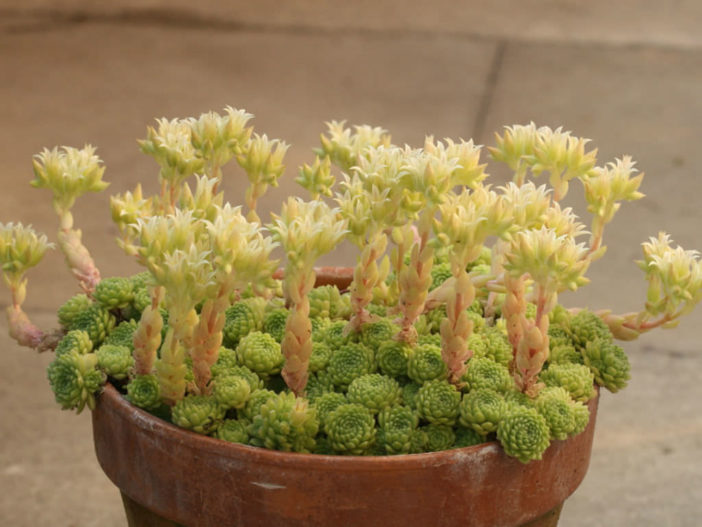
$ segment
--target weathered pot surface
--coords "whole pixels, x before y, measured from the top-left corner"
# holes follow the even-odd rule
[[[518,526],[540,517],[560,505],[580,484],[588,468],[594,429],[597,398],[590,401],[591,420],[584,432],[565,441],[554,441],[540,461],[524,464],[507,456],[496,442],[448,451],[410,455],[369,457],[339,456],[287,453],[230,443],[186,431],[159,419],[129,404],[113,386],[107,385],[92,416],[96,453],[105,474],[131,499],[162,516],[189,527],[262,526],[391,526],[395,525],[438,526]]]
[[[365,457],[286,453],[221,441],[181,429],[129,404],[112,385],[107,385],[92,414],[96,454],[104,472],[122,491],[130,527],[168,527],[180,525],[191,527],[344,527],[441,526],[482,527],[510,526],[555,527],[563,501],[575,491],[588,469],[599,397],[589,401],[591,419],[584,432],[565,441],[553,441],[541,460],[525,464],[507,456],[497,442],[440,452],[409,455]],[[317,270],[317,285],[335,284],[342,289],[351,282],[352,268],[321,268]]]

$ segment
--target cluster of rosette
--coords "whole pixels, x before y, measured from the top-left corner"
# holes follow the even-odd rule
[[[643,270],[650,286],[643,310],[622,315],[559,307],[558,294],[585,285],[588,266],[604,254],[603,233],[623,201],[639,200],[641,178],[629,157],[598,167],[595,150],[586,151],[588,141],[558,129],[530,125],[508,127],[489,151],[494,160],[508,164],[515,180],[494,190],[488,183],[480,147],[471,141],[437,141],[428,136],[422,148],[395,146],[384,129],[330,122],[312,164],[301,167],[297,181],[312,194],[310,201],[290,197],[265,225],[256,210],[259,199],[281,177],[287,144],[253,132],[247,112],[228,108],[222,116],[212,112],[190,119],[159,120],[140,144],[159,163],[160,194],[146,198],[140,187],[111,198],[112,216],[120,231],[119,245],[147,270],[130,278],[102,278],[73,224],[70,208],[81,193],[104,190],[103,166],[91,147],[46,150],[34,159],[35,186],[51,189],[60,222],[58,244],[83,290],[59,309],[60,330],[44,334],[20,308],[26,294],[26,270],[37,264],[50,245],[46,237],[15,223],[0,226],[0,258],[13,301],[8,310],[10,334],[21,344],[41,350],[55,348],[56,358],[47,371],[58,402],[66,409],[90,408],[107,378],[122,389],[132,403],[193,431],[229,440],[288,451],[378,455],[434,451],[499,439],[506,452],[525,462],[539,458],[551,440],[577,435],[588,423],[587,401],[594,396],[593,382],[617,392],[629,379],[628,359],[612,338],[631,339],[655,327],[671,327],[702,298],[702,267],[694,252],[673,247],[664,233],[644,244]],[[315,262],[346,239],[359,248],[348,290],[330,286],[316,287]],[[221,186],[224,165],[234,159],[247,177],[246,211],[224,202]],[[559,205],[574,180],[582,182],[591,222],[589,233],[571,209]],[[279,264],[270,255],[280,245],[285,257],[282,281],[272,278]],[[550,184],[538,186],[532,180],[548,175]]]

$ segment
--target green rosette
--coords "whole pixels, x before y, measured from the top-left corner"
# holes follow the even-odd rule
[[[479,433],[472,428],[461,426],[459,426],[454,429],[456,437],[453,448],[461,448],[473,446],[481,444],[486,441],[485,436]]]
[[[88,333],[82,330],[71,330],[60,340],[55,350],[56,357],[59,357],[67,353],[75,352],[81,355],[89,353],[93,350],[93,344]]]
[[[312,351],[309,362],[308,368],[310,372],[314,373],[323,370],[327,367],[332,355],[332,350],[325,342],[313,342]]]
[[[213,393],[214,397],[220,405],[227,409],[240,409],[245,406],[251,394],[251,387],[249,382],[245,377],[237,375],[218,376],[213,382],[214,386]]]
[[[582,355],[573,345],[559,345],[550,348],[548,362],[548,364],[578,364],[582,365],[584,363]]]
[[[571,434],[572,436],[577,435],[584,431],[587,426],[589,422],[590,416],[589,408],[584,404],[580,402],[576,402],[573,407],[575,425]]]
[[[597,383],[614,393],[626,387],[630,378],[630,364],[628,358],[623,349],[615,344],[611,340],[603,339],[588,342],[583,353],[584,364],[591,370]]]
[[[228,308],[225,312],[225,322],[223,330],[223,343],[225,347],[235,349],[242,338],[250,333],[261,329],[264,315],[265,303],[262,299],[254,298],[239,301]]]
[[[291,393],[281,393],[273,396],[261,405],[258,415],[255,415],[249,427],[250,443],[255,446],[261,446],[266,448],[290,452],[311,452],[315,447],[315,438],[319,426],[314,409],[308,405],[308,400],[297,398]]]
[[[551,324],[548,329],[549,343],[550,350],[560,346],[569,346],[574,347],[575,345],[568,330],[568,325],[558,324]]]
[[[335,410],[340,406],[349,402],[344,394],[333,392],[327,392],[318,397],[314,401],[314,406],[316,410],[318,419],[321,427],[323,427],[329,414]]]
[[[447,368],[441,356],[441,351],[439,347],[429,344],[420,344],[413,349],[409,356],[407,373],[409,378],[420,384],[430,380],[443,379],[447,376]]]
[[[108,344],[103,344],[96,352],[98,363],[98,367],[108,376],[116,380],[122,380],[126,379],[131,369],[134,365],[134,361],[131,350],[127,347],[123,346]]]
[[[547,387],[561,387],[567,390],[574,401],[586,402],[597,394],[596,393],[593,386],[594,382],[594,374],[587,366],[573,363],[564,363],[562,364],[552,364],[545,370],[540,373],[539,378]]]
[[[355,343],[349,343],[342,346],[333,353],[330,359],[327,370],[331,378],[334,385],[342,389],[346,389],[353,380],[363,375],[375,372],[376,368],[373,351],[361,344]]]
[[[346,334],[344,330],[349,322],[341,320],[331,322],[324,330],[323,335],[323,341],[333,350],[335,350],[346,344],[357,340],[357,335],[353,333]]]
[[[331,376],[327,370],[323,370],[310,374],[305,389],[305,394],[309,400],[313,402],[323,395],[335,391],[335,387]]]
[[[94,347],[99,347],[116,324],[116,319],[108,310],[97,304],[93,304],[87,309],[77,314],[68,330],[83,330],[89,335]]]
[[[58,309],[58,318],[59,322],[64,328],[68,328],[72,326],[75,319],[78,314],[88,309],[94,302],[84,294],[82,293],[73,296]]]
[[[137,313],[142,313],[146,307],[152,304],[152,299],[151,294],[148,288],[144,287],[140,288],[134,288],[134,295],[132,303],[132,306]]]
[[[123,308],[127,307],[134,300],[134,292],[133,283],[129,278],[115,277],[103,278],[97,285],[93,295],[94,299],[103,307],[109,310]]]
[[[147,288],[153,284],[153,277],[149,271],[144,271],[130,276],[129,279],[132,285],[132,288],[135,290],[143,288]]]
[[[263,323],[262,328],[264,332],[270,334],[279,344],[283,340],[285,333],[285,329],[289,311],[284,308],[278,308],[272,310],[266,314]]]
[[[155,375],[149,374],[147,375],[138,375],[131,379],[126,388],[127,392],[126,398],[132,404],[146,410],[152,410],[159,407],[161,403],[159,383]]]
[[[464,395],[459,408],[460,416],[459,421],[462,426],[473,429],[474,431],[483,436],[496,431],[501,420],[505,417],[510,407],[501,394],[495,391],[485,388],[481,388],[472,391]]]
[[[484,388],[499,392],[506,392],[514,387],[514,381],[509,371],[506,367],[487,358],[474,357],[468,363],[468,367],[466,372],[461,379],[465,384],[465,390],[475,390]]]
[[[431,275],[431,280],[430,291],[441,285],[445,281],[453,276],[450,263],[444,262],[432,266]]]
[[[264,380],[271,376],[280,372],[284,362],[284,357],[281,350],[281,346],[270,334],[255,331],[248,334],[241,339],[236,349],[237,357],[240,364],[247,367],[258,375]]]
[[[574,403],[570,397],[568,391],[560,387],[550,387],[542,390],[537,397],[535,401],[535,406],[537,410],[545,419],[549,427],[552,439],[564,440],[575,430],[575,420]]]
[[[486,346],[484,353],[479,356],[489,359],[507,368],[513,359],[513,350],[511,345],[505,332],[498,328],[494,327],[486,327],[482,334]]]
[[[608,327],[602,319],[594,313],[586,309],[579,312],[570,319],[567,329],[571,339],[578,351],[583,352],[589,343],[600,340],[611,343],[613,339],[612,335]]]
[[[249,384],[251,392],[264,387],[264,381],[258,375],[247,367],[239,364],[236,351],[224,347],[220,348],[218,358],[215,364],[211,367],[211,371],[213,379],[220,377],[231,376],[239,376],[245,378]]]
[[[326,285],[312,289],[308,295],[310,307],[310,318],[326,318],[334,320],[342,317],[345,309],[339,289],[334,285]]]
[[[105,339],[104,344],[124,346],[133,351],[134,348],[133,337],[137,327],[137,322],[132,320],[127,321],[123,321],[112,330]]]
[[[381,410],[378,416],[378,421],[380,425],[379,435],[382,432],[382,441],[385,453],[390,455],[409,454],[412,450],[412,436],[418,425],[419,420],[416,412],[410,408],[405,406],[393,406]]]
[[[434,452],[447,450],[452,448],[455,442],[456,437],[453,428],[447,425],[434,424],[430,424],[422,427],[422,430],[426,436],[426,441],[424,449],[427,452]]]
[[[402,396],[403,404],[415,410],[417,409],[417,399],[419,390],[422,385],[418,383],[414,382],[408,382],[402,386]]]
[[[399,404],[401,397],[401,389],[396,380],[384,375],[375,373],[373,374],[366,374],[354,379],[350,384],[347,391],[348,402],[360,404],[369,409],[374,414],[385,408]]]
[[[541,459],[544,452],[550,444],[550,429],[545,419],[533,408],[520,406],[512,409],[500,422],[497,429],[497,437],[505,452],[509,455],[516,458],[523,463],[527,463],[533,460]]]
[[[225,417],[226,409],[220,405],[216,399],[211,396],[195,395],[188,395],[177,402],[172,408],[172,422],[182,428],[206,435],[214,433]]]
[[[48,379],[56,401],[64,409],[76,410],[79,414],[86,405],[92,410],[95,406],[95,396],[101,389],[106,379],[104,373],[97,369],[98,358],[94,353],[80,354],[74,350],[57,357],[50,364],[47,370]]]
[[[250,423],[249,422],[236,419],[225,419],[217,429],[213,436],[219,439],[233,443],[247,444],[249,441],[248,427]]]
[[[243,418],[249,421],[253,421],[253,418],[260,413],[260,407],[272,398],[276,396],[276,393],[270,390],[264,389],[259,389],[252,392],[244,407],[238,411],[239,418]]]
[[[376,435],[375,420],[371,411],[361,405],[353,403],[349,403],[340,406],[326,417],[324,428],[334,451],[339,454],[362,455],[369,453],[374,446]]]
[[[392,377],[401,378],[407,376],[409,357],[411,349],[405,342],[393,340],[388,340],[380,345],[376,352],[376,357],[379,369],[384,374]]]
[[[461,400],[461,393],[451,384],[445,380],[433,380],[427,382],[418,390],[416,403],[419,416],[427,422],[438,425],[447,425],[451,426],[455,423],[459,413],[459,407]]]
[[[395,335],[399,332],[400,328],[387,318],[382,318],[376,321],[364,324],[361,328],[360,335],[361,343],[376,351],[385,343],[392,340]]]

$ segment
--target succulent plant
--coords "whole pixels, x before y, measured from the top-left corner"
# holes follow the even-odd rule
[[[550,443],[550,430],[546,419],[534,409],[521,406],[513,409],[499,422],[497,429],[497,436],[506,453],[518,459],[524,464],[532,460],[541,459],[544,452]]]
[[[484,437],[488,434],[496,431],[500,421],[504,418],[507,413],[509,408],[508,404],[499,392],[486,388],[477,388],[464,395],[460,402],[459,411],[460,414],[459,421],[462,426],[472,429]]]
[[[246,335],[240,340],[236,350],[238,360],[240,364],[247,367],[258,375],[263,379],[280,372],[284,362],[284,358],[279,345],[272,336],[256,331]]]
[[[326,433],[335,452],[342,454],[361,455],[369,452],[375,443],[376,435],[375,420],[371,411],[364,406],[354,403],[347,403],[338,407],[327,416],[324,427]]]
[[[420,148],[396,146],[383,128],[331,121],[312,162],[301,166],[297,180],[313,199],[288,198],[266,224],[256,208],[267,189],[278,185],[289,145],[253,130],[248,112],[227,107],[222,114],[207,112],[194,119],[157,119],[139,145],[158,165],[159,192],[147,197],[140,186],[111,198],[110,209],[119,234],[117,244],[145,270],[130,277],[102,277],[74,224],[71,210],[79,196],[105,189],[104,167],[93,146],[46,149],[34,158],[34,186],[51,190],[59,221],[58,244],[82,290],[58,308],[59,331],[43,332],[21,308],[27,293],[27,274],[52,246],[47,237],[21,224],[0,224],[0,263],[11,301],[7,310],[9,333],[20,344],[38,350],[56,349],[47,373],[58,404],[67,409],[91,408],[106,379],[110,379],[131,403],[192,431],[226,440],[289,451],[363,455],[408,454],[474,445],[496,437],[506,453],[524,462],[540,458],[552,439],[565,439],[583,431],[589,423],[588,401],[596,395],[595,384],[616,392],[625,387],[632,372],[626,354],[613,340],[630,340],[652,329],[672,327],[702,299],[702,265],[696,252],[676,247],[664,232],[644,243],[640,266],[648,285],[645,305],[637,312],[620,314],[559,306],[559,294],[586,285],[586,271],[605,253],[604,232],[623,202],[639,200],[642,177],[629,156],[598,166],[597,151],[569,132],[530,124],[507,127],[488,151],[494,161],[505,163],[515,174],[512,182],[499,187],[489,185],[481,147],[470,141],[437,141],[429,135]],[[358,249],[349,283],[317,285],[317,260],[346,240]],[[225,202],[221,184],[230,160],[246,175],[245,210]],[[562,200],[576,181],[582,182],[590,224],[586,226]],[[271,257],[276,244],[283,250],[282,275],[273,275],[280,263]]]
[[[459,411],[459,406],[461,399],[461,394],[455,387],[446,381],[440,380],[432,380],[424,383],[418,391],[416,400],[417,412],[421,418],[430,423],[438,425],[451,425],[455,424]]]
[[[252,444],[278,450],[300,452],[309,452],[315,448],[315,438],[319,425],[313,408],[309,407],[308,401],[296,397],[291,393],[281,393],[271,397],[260,406],[258,414],[254,416],[251,424],[248,429]]]
[[[354,379],[349,385],[347,391],[348,402],[361,404],[370,410],[375,414],[383,409],[400,403],[401,391],[399,385],[394,379],[377,373],[363,375]]]
[[[105,380],[105,376],[103,372],[97,369],[98,359],[94,353],[81,354],[75,351],[71,351],[58,356],[49,366],[47,372],[50,384],[55,396],[56,402],[61,405],[62,409],[73,409],[80,413],[86,405],[90,408],[94,408],[96,393],[100,391]]]

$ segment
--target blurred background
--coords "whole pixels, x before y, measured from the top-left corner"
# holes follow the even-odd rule
[[[111,193],[125,192],[142,180],[148,192],[156,189],[157,164],[139,152],[136,142],[157,117],[187,117],[231,105],[254,113],[256,130],[291,143],[281,187],[267,194],[260,206],[264,221],[287,194],[307,194],[293,182],[300,164],[311,161],[326,120],[336,119],[382,126],[392,133],[394,143],[421,146],[425,135],[469,139],[490,146],[494,132],[511,123],[559,126],[592,140],[601,164],[631,154],[646,175],[641,189],[648,198],[624,206],[604,235],[608,253],[588,272],[593,284],[561,299],[567,304],[626,311],[638,310],[645,299],[645,282],[634,261],[640,257],[640,243],[664,229],[685,248],[702,248],[702,180],[698,161],[702,132],[702,4],[693,0],[652,1],[492,0],[419,2],[380,0],[275,1],[95,0],[0,0],[0,222],[22,221],[54,237],[57,227],[48,192],[30,188],[32,155],[49,146],[94,144],[105,163]],[[623,526],[697,526],[702,508],[702,408],[701,310],[683,320],[678,330],[656,332],[624,345],[632,361],[632,382],[621,394],[603,393],[590,472],[562,512],[562,527]],[[88,412],[80,416],[59,412],[44,376],[49,354],[38,356],[8,340],[4,316],[0,324],[3,366],[0,370],[0,524],[13,526],[118,527],[126,525],[118,492],[102,473],[94,457]],[[117,247],[106,194],[84,196],[73,210],[77,223],[104,276],[128,274],[138,269]],[[31,273],[26,309],[42,328],[55,325],[55,309],[77,289],[57,252]],[[240,204],[246,177],[231,165],[225,171],[225,198]],[[326,263],[349,265],[356,256],[351,248],[326,259]],[[570,202],[589,224],[581,196],[575,189]]]

